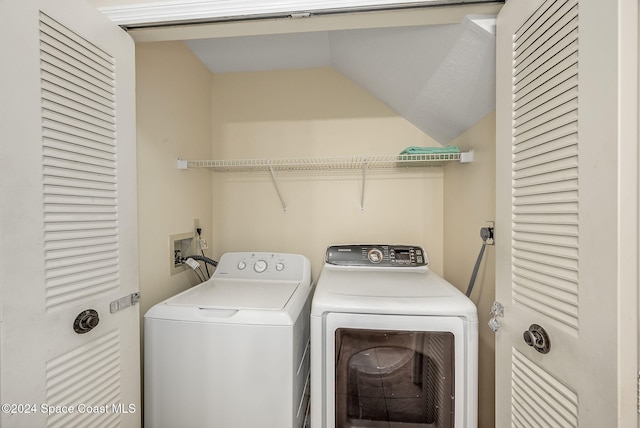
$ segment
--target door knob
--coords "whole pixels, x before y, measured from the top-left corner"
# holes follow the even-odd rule
[[[549,352],[551,346],[549,337],[544,328],[536,324],[532,324],[528,330],[524,331],[523,336],[524,341],[527,345],[531,346],[539,352],[545,354]]]
[[[99,316],[97,311],[93,309],[88,309],[83,311],[78,315],[74,321],[74,331],[79,334],[83,334],[89,332],[98,325],[99,321]]]

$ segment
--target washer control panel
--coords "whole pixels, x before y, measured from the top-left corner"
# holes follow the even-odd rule
[[[300,280],[304,277],[304,273],[309,261],[303,256],[295,254],[257,252],[240,252],[238,253],[226,253],[220,259],[213,276],[220,278],[227,278],[253,280],[274,280],[291,281]]]
[[[325,258],[326,263],[335,265],[354,266],[416,267],[428,265],[428,258],[423,248],[418,246],[396,245],[337,245],[328,247]]]

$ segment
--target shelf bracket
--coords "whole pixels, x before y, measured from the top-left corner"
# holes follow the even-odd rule
[[[367,161],[366,157],[363,161],[362,174],[362,184],[360,209],[363,213],[364,209],[364,202],[366,183],[366,177],[367,165]]]
[[[462,163],[470,163],[474,161],[474,150],[469,150],[471,151],[460,153],[460,158],[459,162]]]
[[[287,210],[286,204],[282,196],[280,191],[275,173],[272,165],[269,165],[269,169],[275,186],[276,191],[281,203],[283,211],[286,212]]]

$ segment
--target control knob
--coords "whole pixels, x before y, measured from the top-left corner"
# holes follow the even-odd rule
[[[382,251],[377,248],[373,248],[368,252],[367,256],[369,261],[373,263],[380,263],[383,259],[383,255]]]
[[[254,271],[258,273],[260,273],[264,272],[267,268],[267,262],[263,260],[259,260],[255,262],[254,267]]]

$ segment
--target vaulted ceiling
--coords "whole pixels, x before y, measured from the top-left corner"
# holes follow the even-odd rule
[[[213,73],[269,70],[316,67],[333,67],[366,90],[441,144],[446,144],[495,109],[495,17],[505,0],[187,0],[137,0],[132,4],[127,0],[89,0],[114,22],[125,27],[136,42],[183,40]]]
[[[328,31],[187,40],[187,44],[213,73],[252,71],[318,67],[333,67],[362,87],[441,144],[447,144],[495,108],[495,42],[493,18],[484,16],[467,16],[461,22],[454,24]]]

